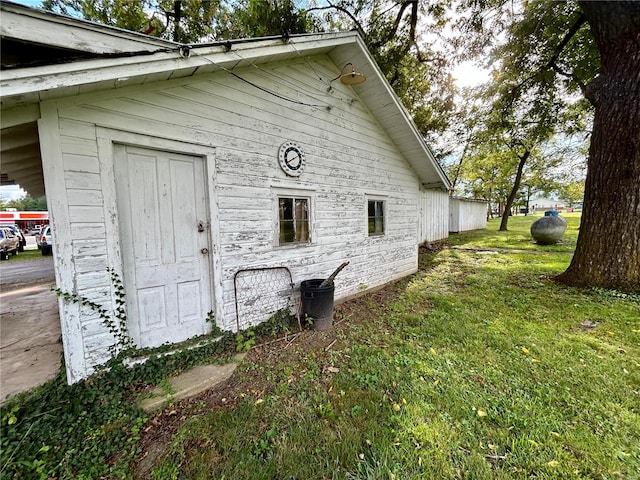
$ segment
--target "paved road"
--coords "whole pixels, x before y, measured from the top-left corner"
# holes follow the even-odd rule
[[[16,256],[11,256],[9,260],[0,261],[0,284],[4,289],[14,284],[22,284],[40,280],[49,279],[53,280],[54,274],[53,257],[49,256],[31,260],[20,260],[20,255]]]
[[[61,333],[57,297],[50,289],[55,286],[53,257],[49,256],[28,260],[22,259],[18,256],[11,256],[9,260],[0,262],[0,329],[2,333],[0,340],[0,404],[13,395],[42,384],[56,375],[60,366],[62,346],[59,340]],[[27,236],[27,250],[37,249],[33,237]]]

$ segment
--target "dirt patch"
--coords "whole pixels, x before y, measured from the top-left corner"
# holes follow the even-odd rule
[[[261,396],[272,394],[276,385],[265,378],[260,369],[239,368],[230,379],[199,395],[182,401],[168,407],[151,418],[143,430],[141,441],[142,452],[135,468],[135,478],[146,479],[157,460],[165,453],[173,437],[187,419],[204,415],[212,411],[223,409],[233,409],[243,397],[248,395]],[[408,280],[402,279],[374,292],[337,305],[334,311],[334,325],[331,330],[325,331],[305,330],[274,339],[266,339],[251,349],[242,364],[273,365],[283,362],[293,362],[299,359],[299,350],[316,356],[323,365],[322,358],[327,357],[330,350],[343,348],[340,333],[358,324],[367,321],[374,315],[380,315],[380,308],[386,308],[404,289]],[[327,382],[331,374],[325,371]]]

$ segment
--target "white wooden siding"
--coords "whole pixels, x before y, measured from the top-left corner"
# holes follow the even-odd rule
[[[54,194],[69,201],[67,216],[71,230],[57,232],[57,241],[67,246],[70,263],[57,263],[62,276],[75,279],[74,292],[110,302],[111,284],[105,267],[110,266],[122,273],[122,266],[114,265],[121,258],[113,186],[113,165],[104,162],[103,152],[109,150],[109,137],[130,131],[139,138],[159,139],[215,149],[216,156],[209,175],[215,231],[212,225],[212,255],[220,268],[214,269],[216,322],[223,330],[236,328],[233,277],[238,270],[259,267],[285,266],[291,270],[296,287],[305,279],[327,277],[343,260],[351,263],[336,279],[336,299],[342,298],[410,274],[417,270],[417,243],[445,238],[448,230],[448,197],[446,192],[420,189],[419,181],[394,144],[357,97],[357,89],[334,82],[334,91],[327,94],[327,83],[318,78],[317,71],[325,78],[331,78],[336,67],[325,56],[292,63],[248,68],[237,74],[280,95],[312,106],[288,102],[241,81],[225,72],[187,79],[179,79],[64,99],[56,102],[61,148],[58,177],[63,181]],[[302,189],[311,200],[312,242],[308,245],[274,247],[274,193],[281,189]],[[82,378],[106,358],[110,342],[105,327],[91,315],[77,313],[72,321],[82,337],[84,361],[75,363],[73,379]],[[278,146],[291,139],[302,145],[307,157],[305,172],[298,178],[287,177],[277,163]],[[366,218],[366,199],[369,193],[386,197],[385,236],[368,237]]]
[[[455,233],[472,230],[486,228],[487,216],[487,202],[478,200],[458,198],[451,198],[449,205],[449,232]]]
[[[423,189],[420,193],[420,199],[419,220],[420,230],[418,239],[419,243],[437,241],[448,237],[449,230],[449,196],[447,192],[443,190],[429,189]]]

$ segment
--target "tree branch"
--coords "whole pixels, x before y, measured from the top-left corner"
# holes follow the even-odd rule
[[[307,12],[315,11],[328,10],[334,9],[344,14],[353,22],[356,29],[360,35],[364,38],[366,38],[364,29],[358,19],[347,9],[340,5],[336,5],[329,1],[328,2],[326,7],[314,7],[307,9]]]
[[[586,87],[584,83],[577,78],[573,73],[569,74],[560,70],[557,64],[557,61],[560,55],[566,46],[579,30],[586,21],[584,13],[580,12],[575,22],[574,22],[561,41],[556,47],[552,56],[548,61],[519,83],[513,87],[511,99],[504,110],[508,110],[512,107],[513,103],[518,96],[517,92],[521,89],[543,70],[550,68],[562,75],[574,79],[578,84],[583,92],[584,93]]]
[[[578,85],[580,89],[584,96],[586,96],[586,84],[580,80],[576,74],[572,72],[570,73],[564,71],[554,62],[549,66],[556,72],[561,75],[574,80]]]
[[[382,47],[385,43],[389,42],[396,34],[399,28],[400,22],[405,11],[410,5],[413,5],[411,23],[413,26],[412,35],[410,35],[411,40],[415,43],[414,34],[415,36],[415,26],[417,23],[417,0],[406,0],[400,5],[400,9],[397,14],[392,27],[383,38],[381,38],[378,42],[371,44],[370,47],[374,49]]]
[[[563,50],[569,42],[576,34],[583,24],[586,23],[586,18],[583,12],[580,12],[578,17],[563,39],[556,47],[554,54],[545,66],[550,67],[557,62],[558,59]]]

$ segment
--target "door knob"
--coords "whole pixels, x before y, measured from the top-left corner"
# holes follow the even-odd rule
[[[203,255],[207,255],[209,251],[207,248],[203,248],[202,247],[201,252]]]

